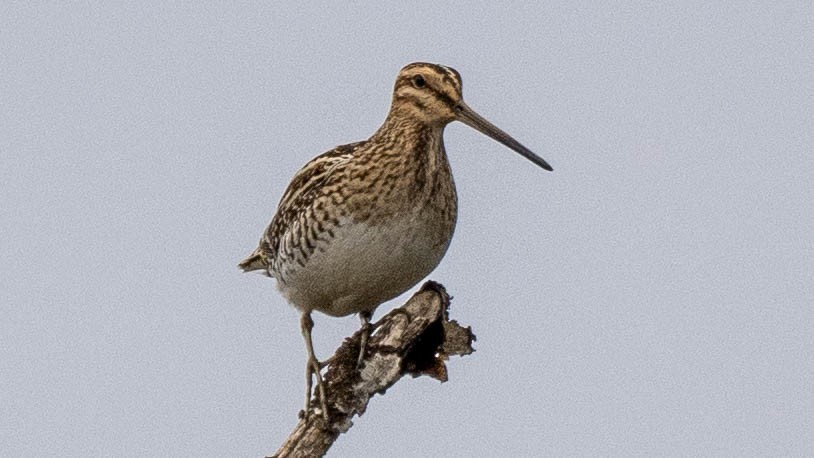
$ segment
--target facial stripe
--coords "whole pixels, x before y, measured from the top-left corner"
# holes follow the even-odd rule
[[[425,108],[426,104],[422,100],[427,94],[426,90],[419,90],[415,88],[410,84],[399,86],[396,92],[398,98],[404,99],[408,99],[412,101],[421,108]],[[441,103],[449,107],[454,107],[456,104],[455,99],[450,95],[442,91],[431,88],[429,90],[432,97]]]
[[[402,74],[411,72],[408,71],[419,68],[431,71],[437,75],[446,83],[453,86],[459,91],[461,87],[461,81],[460,74],[455,70],[449,67],[441,65],[426,63],[414,63],[407,66],[402,69]]]
[[[459,92],[461,88],[461,82],[459,74],[455,70],[445,66],[438,66],[444,70],[445,76],[445,80],[456,88]]]

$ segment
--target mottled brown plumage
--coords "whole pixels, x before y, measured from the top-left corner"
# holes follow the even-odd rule
[[[443,127],[455,120],[459,120],[508,146],[547,170],[552,170],[547,163],[471,110],[462,100],[460,74],[449,67],[424,63],[413,63],[403,68],[397,77],[390,111],[383,125],[366,141],[340,146],[313,159],[295,175],[281,199],[276,212],[258,247],[240,266],[246,271],[259,270],[276,279],[280,291],[302,314],[302,329],[308,351],[306,409],[307,415],[311,391],[311,376],[316,375],[323,414],[327,416],[319,364],[313,353],[310,314],[314,309],[335,317],[359,312],[365,331],[372,313],[378,305],[404,292],[430,273],[438,264],[448,248],[455,226],[457,214],[456,191],[443,143]],[[365,349],[363,342],[359,358],[360,363]]]

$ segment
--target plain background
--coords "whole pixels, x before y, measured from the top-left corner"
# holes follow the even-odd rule
[[[305,355],[295,311],[282,300],[270,279],[240,273],[235,265],[254,248],[292,174],[310,158],[338,144],[364,139],[377,129],[388,109],[395,74],[410,61],[438,62],[461,71],[467,103],[553,164],[555,173],[544,172],[504,147],[458,123],[448,126],[445,138],[460,197],[460,218],[451,249],[431,278],[443,282],[454,297],[452,316],[475,330],[477,353],[449,361],[450,381],[444,385],[428,378],[404,380],[380,397],[331,450],[331,456],[811,455],[814,451],[814,9],[809,2],[561,2],[507,6],[489,2],[339,4],[261,3],[223,4],[196,2],[2,3],[0,13],[0,456],[257,456],[273,452],[294,426],[302,400]],[[316,350],[323,358],[359,325],[356,317],[334,319],[316,316]]]

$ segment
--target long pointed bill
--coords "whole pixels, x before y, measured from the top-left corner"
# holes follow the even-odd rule
[[[545,170],[552,171],[552,167],[543,159],[534,153],[474,111],[464,103],[460,102],[456,108],[457,120],[473,128],[499,142],[520,154]]]

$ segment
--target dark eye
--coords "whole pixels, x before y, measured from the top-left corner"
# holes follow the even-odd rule
[[[414,87],[419,88],[423,88],[426,86],[426,82],[422,75],[415,75],[412,80]]]

